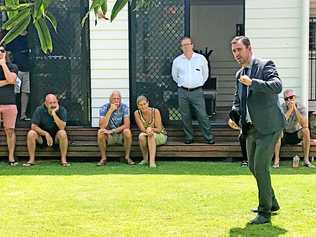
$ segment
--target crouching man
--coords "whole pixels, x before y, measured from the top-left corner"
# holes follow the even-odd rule
[[[66,161],[66,157],[68,146],[68,141],[67,134],[65,130],[67,117],[67,112],[65,108],[59,105],[58,101],[56,96],[52,94],[48,94],[45,98],[45,103],[42,105],[37,107],[32,117],[31,125],[31,129],[27,135],[27,144],[29,155],[29,161],[22,166],[31,166],[35,164],[35,151],[37,143],[43,145],[51,146],[59,144],[60,151],[61,155],[61,165],[66,167],[71,165]]]

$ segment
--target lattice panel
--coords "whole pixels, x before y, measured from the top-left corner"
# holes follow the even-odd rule
[[[149,98],[152,106],[160,109],[165,125],[173,121],[179,121],[181,117],[178,111],[177,94],[177,87],[171,76],[171,67],[173,59],[180,54],[179,44],[179,40],[184,34],[184,5],[183,0],[167,0],[163,1],[158,1],[153,8],[144,10],[139,10],[135,12],[131,24],[135,49],[132,53],[132,57],[135,62],[132,68],[132,87],[131,106],[134,111],[136,108],[136,100],[137,96],[143,94]]]
[[[52,55],[45,55],[41,52],[39,42],[37,38],[37,34],[34,30],[30,32],[32,52],[31,57],[33,64],[31,75],[31,86],[32,112],[42,100],[45,95],[49,92],[55,93],[59,96],[61,104],[66,107],[68,114],[69,125],[89,125],[89,99],[90,95],[89,82],[89,60],[88,23],[83,29],[80,24],[82,15],[87,8],[88,1],[80,0],[69,0],[67,1],[55,1],[49,9],[58,20],[58,32],[52,34],[54,49]]]

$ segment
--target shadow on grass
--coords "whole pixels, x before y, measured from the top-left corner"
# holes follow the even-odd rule
[[[239,163],[223,162],[196,162],[192,161],[188,162],[158,162],[157,168],[149,168],[146,166],[135,165],[131,166],[123,163],[115,162],[109,162],[106,166],[98,167],[96,166],[96,162],[73,162],[71,167],[63,167],[58,164],[58,161],[50,160],[48,161],[39,161],[36,165],[29,167],[23,167],[21,163],[15,167],[10,167],[4,162],[0,162],[0,176],[17,175],[62,175],[60,176],[69,175],[110,175],[114,174],[121,175],[194,175],[217,176],[232,176],[251,175],[247,167],[240,167]],[[276,170],[272,170],[272,174],[279,175],[307,175],[316,174],[316,169],[309,169],[307,168],[295,169],[283,167]]]
[[[276,237],[284,234],[288,232],[286,229],[276,226],[271,225],[273,224],[255,225],[248,224],[243,228],[238,227],[230,229],[229,233],[229,237],[247,237],[252,236],[261,237],[259,236],[265,237],[267,236],[272,237]]]

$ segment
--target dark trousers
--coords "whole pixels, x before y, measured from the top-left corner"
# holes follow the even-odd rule
[[[205,101],[202,88],[197,89],[192,91],[188,91],[182,88],[178,88],[178,97],[179,107],[182,118],[183,126],[186,139],[191,140],[193,139],[192,116],[191,111],[191,107],[193,108],[200,125],[204,138],[207,140],[213,139],[210,121],[206,112]]]
[[[247,151],[248,159],[248,165],[251,172],[254,176],[256,180],[258,189],[258,196],[259,202],[258,211],[260,215],[267,217],[271,217],[271,210],[272,206],[278,206],[277,200],[274,193],[271,183],[270,171],[271,161],[274,154],[274,148],[277,141],[281,134],[281,131],[275,132],[271,134],[265,135],[261,134],[257,131],[255,127],[251,127],[248,131],[246,142]]]
[[[246,160],[244,161],[248,160],[247,156],[246,143],[246,136],[241,133],[238,138],[239,138],[239,141],[240,145],[243,158],[243,160]]]

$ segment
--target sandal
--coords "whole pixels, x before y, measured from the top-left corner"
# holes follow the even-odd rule
[[[152,168],[157,168],[156,164],[154,163],[152,164],[150,164],[149,167]]]
[[[70,163],[66,162],[61,162],[60,165],[64,167],[69,167],[70,165]]]
[[[279,168],[280,167],[279,163],[276,163],[275,165],[274,163],[272,167],[275,168]]]
[[[148,161],[147,160],[143,160],[137,164],[142,165],[147,165],[148,163]]]
[[[105,166],[107,162],[107,160],[100,160],[97,164],[97,166]]]
[[[129,158],[130,159],[126,159],[126,163],[129,165],[135,165],[136,163],[132,160]]]
[[[315,168],[315,167],[312,163],[308,162],[310,163],[304,163],[304,166],[308,168]]]
[[[26,163],[25,163],[21,166],[28,167],[35,165],[35,163],[28,162]]]
[[[18,162],[16,161],[9,161],[8,164],[10,166],[17,166],[18,164]]]

